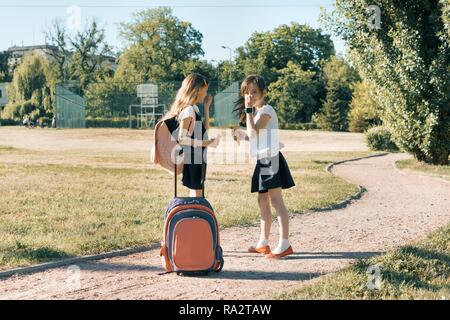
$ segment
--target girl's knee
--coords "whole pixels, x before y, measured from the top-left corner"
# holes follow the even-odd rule
[[[284,206],[284,202],[281,193],[279,194],[271,194],[270,197],[270,201],[273,207],[276,208],[283,208]]]
[[[269,205],[270,203],[270,199],[268,193],[259,193],[258,196],[258,203],[261,205]]]

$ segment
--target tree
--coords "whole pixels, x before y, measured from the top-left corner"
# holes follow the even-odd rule
[[[302,70],[300,66],[290,61],[285,69],[280,70],[280,75],[277,81],[269,85],[269,101],[277,109],[281,127],[283,127],[287,124],[302,122],[309,122],[313,113],[317,110],[318,104],[316,99],[317,91],[317,82],[314,80],[315,72]]]
[[[360,0],[337,0],[334,13],[325,17],[334,32],[345,40],[351,51],[352,59],[363,78],[370,80],[376,87],[376,98],[383,109],[382,120],[392,133],[395,141],[401,148],[414,155],[417,160],[433,164],[449,165],[450,148],[450,87],[449,83],[450,43],[450,2],[446,0],[401,1],[377,0],[370,1]],[[370,11],[369,5],[378,5],[381,13],[381,24],[379,28],[373,23],[374,11]]]
[[[116,110],[120,110],[124,104],[119,102],[126,100],[126,95],[136,96],[136,85],[143,83],[153,83],[158,85],[158,102],[162,104],[169,104],[185,76],[192,71],[201,73],[211,80],[215,78],[216,73],[213,66],[209,63],[199,59],[204,54],[201,46],[202,34],[192,27],[191,23],[181,20],[173,16],[171,8],[155,8],[134,13],[132,23],[122,23],[120,27],[121,37],[126,41],[127,46],[118,58],[118,67],[113,77],[107,77],[104,85],[92,85],[88,91],[88,102],[91,110],[99,110],[99,106],[111,106]]]
[[[210,82],[214,82],[218,79],[216,79],[217,71],[215,67],[212,64],[205,60],[192,60],[185,62],[183,66],[183,76],[186,76],[191,73],[199,73],[206,77]]]
[[[105,30],[99,27],[95,19],[82,31],[77,32],[75,36],[71,37],[67,32],[64,25],[61,21],[55,20],[50,29],[45,32],[46,39],[47,43],[54,46],[57,50],[52,50],[48,53],[52,58],[52,66],[57,70],[56,75],[58,82],[65,83],[69,80],[74,80],[78,82],[77,91],[82,94],[90,84],[96,81],[102,81],[107,75],[111,76],[112,72],[108,67],[104,65],[106,59],[110,57],[112,53],[110,48],[105,40]]]
[[[116,77],[107,77],[100,81],[89,84],[84,93],[84,97],[87,105],[86,110],[86,116],[91,117],[127,116],[129,111],[128,109],[129,105],[138,103],[136,92],[136,84],[130,84],[123,81],[118,81]]]
[[[104,59],[111,55],[111,49],[105,41],[105,33],[104,29],[100,29],[95,21],[93,21],[90,26],[83,31],[78,33],[70,42],[74,50],[70,65],[70,78],[78,80],[81,94],[86,89],[89,84],[102,79],[108,75],[111,75],[108,68],[103,66]]]
[[[327,92],[325,101],[322,110],[316,119],[319,128],[335,131],[344,131],[348,130],[348,119],[349,105],[352,98],[352,84],[359,80],[358,75],[354,69],[341,57],[334,56],[323,62],[323,74]]]
[[[0,52],[0,82],[10,82],[12,78],[10,74],[9,66],[8,64],[8,60],[10,56],[10,53],[7,51],[3,51],[5,52]]]
[[[12,83],[8,87],[8,92],[9,100],[2,113],[2,117],[8,119],[13,119],[18,122],[26,114],[30,114],[33,121],[44,116],[51,117],[55,111],[54,89],[56,81],[56,77],[53,73],[49,63],[43,56],[36,54],[28,54],[23,59],[21,63],[14,72]]]
[[[256,32],[249,39],[244,46],[237,49],[236,67],[241,70],[244,75],[255,73],[259,74],[266,78],[268,84],[276,80],[278,75],[278,71],[287,67],[289,61],[293,62],[298,65],[303,70],[318,72],[320,69],[320,61],[329,57],[334,54],[334,46],[329,36],[322,34],[321,29],[314,29],[307,25],[303,25],[296,23],[292,23],[289,25],[282,25],[269,32],[260,33]]]
[[[65,83],[69,76],[67,75],[70,56],[70,52],[68,47],[68,43],[70,40],[68,36],[64,25],[61,21],[55,20],[52,25],[52,27],[45,32],[46,42],[50,45],[54,46],[57,50],[50,50],[49,55],[54,59],[52,64],[56,65],[56,71],[57,69],[56,77],[60,82]]]
[[[378,104],[375,99],[373,90],[367,81],[361,81],[354,84],[352,90],[353,90],[352,99],[350,104],[349,121],[349,131],[354,132],[364,132],[371,127],[381,125],[381,121],[380,117],[381,111]]]
[[[121,24],[121,36],[128,42],[129,46],[123,53],[123,57],[126,61],[128,66],[132,68],[130,72],[137,74],[145,82],[153,81],[153,82],[182,81],[186,70],[186,63],[190,63],[193,60],[198,60],[204,53],[201,47],[202,39],[202,34],[192,27],[191,23],[181,20],[174,16],[170,8],[165,7],[163,8],[149,9],[138,12],[133,15],[134,22]]]

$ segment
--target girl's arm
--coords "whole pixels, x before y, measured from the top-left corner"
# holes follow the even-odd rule
[[[271,116],[266,114],[261,115],[256,123],[255,123],[253,115],[253,113],[246,113],[247,133],[248,137],[251,138],[259,133],[258,132],[258,131],[266,128],[270,120]],[[254,101],[252,101],[252,97],[250,95],[246,94],[244,98],[244,102],[245,108],[249,107],[253,107],[252,102],[254,103]]]
[[[264,114],[260,117],[256,123],[252,113],[247,113],[247,136],[249,136],[250,137],[252,133],[258,133],[260,129],[261,130],[267,128],[267,124],[269,123],[271,116],[267,115],[269,114]],[[249,131],[250,128],[250,133]]]
[[[188,136],[189,130],[190,125],[192,121],[192,118],[188,117],[181,121],[180,126],[179,135],[178,139],[180,144],[182,145],[198,147],[207,147],[212,143],[213,143],[214,139],[202,140],[197,140],[192,138]]]
[[[210,120],[209,109],[211,105],[212,101],[212,96],[208,95],[205,100],[204,105],[205,123],[205,128],[208,132],[210,127],[209,120]]]
[[[205,128],[208,132],[210,127],[209,121],[210,119],[209,112],[209,106],[208,108],[205,104],[204,106],[205,122],[204,121]]]
[[[266,114],[261,115],[261,116],[255,124],[254,120],[253,113],[247,113],[246,117],[247,127],[247,136],[250,138],[258,134],[259,130],[262,130],[266,128],[271,118],[271,116]]]

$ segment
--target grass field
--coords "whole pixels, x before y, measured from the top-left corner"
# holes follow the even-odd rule
[[[151,144],[147,139],[150,131],[111,129],[78,131],[62,130],[23,130],[0,128],[0,270],[8,269],[66,257],[97,253],[159,241],[164,209],[173,195],[173,179],[166,172],[149,164],[148,155]],[[355,186],[324,171],[324,167],[331,162],[368,155],[368,151],[354,151],[354,144],[346,141],[341,144],[342,150],[348,143],[348,152],[309,151],[305,152],[287,150],[285,154],[297,185],[285,192],[285,201],[290,212],[300,213],[340,201],[357,190]],[[206,195],[217,212],[220,225],[224,227],[254,223],[259,216],[255,194],[250,194],[250,179],[254,165],[246,163],[237,165],[213,164],[208,166]],[[295,150],[302,144],[295,145],[296,137],[300,142],[304,137],[301,132],[289,131],[289,144]],[[30,141],[42,141],[35,148]],[[180,183],[181,195],[187,196]],[[362,138],[355,135],[356,139],[358,143]]]
[[[397,161],[396,164],[399,169],[403,169],[416,171],[440,178],[450,181],[450,166],[436,165],[431,165],[420,162],[414,159],[405,160]]]
[[[323,277],[313,284],[275,297],[279,299],[363,299],[434,299],[432,300],[450,299],[450,224],[429,236],[424,240],[391,251],[386,254],[365,260],[360,260],[354,265],[338,272]],[[374,276],[367,273],[370,266],[378,266],[380,273],[380,282],[374,282]]]

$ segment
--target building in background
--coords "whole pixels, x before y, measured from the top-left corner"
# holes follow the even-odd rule
[[[18,66],[25,55],[29,53],[36,53],[48,58],[51,62],[53,58],[52,55],[58,51],[58,47],[50,45],[39,45],[35,46],[15,46],[11,47],[7,50],[10,54],[8,61],[8,66],[11,74],[17,65]],[[117,69],[116,57],[111,56],[102,56],[101,59],[102,61],[101,66],[106,67],[114,71]],[[69,53],[69,61],[70,61],[72,53]]]
[[[39,45],[35,46],[15,46],[8,48],[8,52],[11,54],[8,60],[8,64],[11,74],[15,67],[19,65],[24,56],[29,53],[36,53],[41,55],[47,58],[51,59],[51,53],[58,50],[57,46],[46,45]]]

